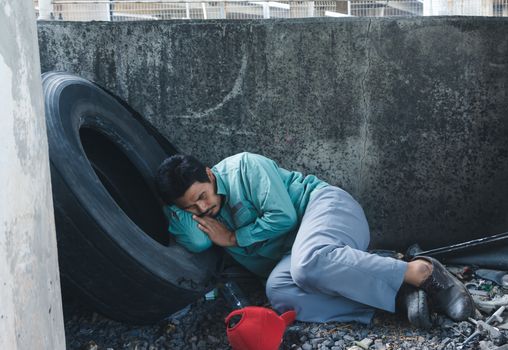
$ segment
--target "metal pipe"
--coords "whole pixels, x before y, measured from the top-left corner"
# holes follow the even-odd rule
[[[429,256],[434,256],[442,254],[446,254],[463,250],[467,248],[471,248],[480,246],[484,245],[488,243],[498,242],[500,244],[504,241],[508,241],[508,232],[503,233],[487,237],[477,239],[452,245],[419,252],[413,255],[416,256],[422,256],[420,255]]]

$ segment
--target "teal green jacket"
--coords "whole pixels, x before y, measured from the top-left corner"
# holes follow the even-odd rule
[[[275,162],[263,156],[245,152],[226,158],[211,169],[217,180],[217,193],[223,196],[222,208],[216,218],[235,233],[238,246],[226,248],[227,252],[242,265],[259,276],[267,277],[281,257],[290,251],[295,238],[297,229],[313,192],[329,184],[312,175],[304,176],[300,173],[279,168]],[[169,232],[175,237],[176,241],[192,252],[199,252],[209,248],[213,243],[206,234],[198,228],[191,214],[175,206],[166,206],[164,211],[169,220]]]

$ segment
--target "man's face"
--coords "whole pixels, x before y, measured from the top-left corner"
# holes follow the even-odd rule
[[[214,217],[219,213],[221,206],[221,197],[216,192],[216,179],[210,168],[206,168],[206,169],[210,182],[200,183],[202,182],[194,182],[187,190],[182,197],[178,198],[174,203],[180,208],[198,216],[205,216]]]

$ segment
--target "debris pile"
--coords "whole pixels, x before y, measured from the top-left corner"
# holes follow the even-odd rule
[[[463,349],[472,346],[476,341],[481,349],[495,349],[507,344],[508,328],[508,272],[502,271],[483,269],[478,269],[474,270],[468,266],[462,266],[460,267],[450,267],[449,270],[454,273],[463,280],[474,300],[477,310],[477,314],[475,318],[469,318],[469,322],[474,325],[474,331],[468,330],[468,335],[457,349]],[[508,349],[508,345],[503,347]]]
[[[438,314],[433,315],[434,328],[427,330],[415,329],[401,316],[380,311],[376,315],[371,325],[362,325],[355,323],[327,323],[323,324],[297,322],[287,329],[281,350],[387,350],[394,349],[435,350],[469,349],[492,350],[508,350],[507,340],[508,334],[508,290],[503,282],[504,273],[499,280],[488,279],[484,271],[465,266],[448,266],[449,270],[464,282],[473,296],[478,308],[477,317],[458,323]],[[67,348],[83,350],[121,349],[152,350],[166,349],[183,350],[212,350],[229,349],[225,330],[224,319],[232,309],[221,295],[213,300],[201,300],[156,325],[139,327],[122,324],[105,318],[80,306],[74,301],[66,305],[66,328]],[[263,286],[249,289],[249,299],[256,305],[267,306]]]

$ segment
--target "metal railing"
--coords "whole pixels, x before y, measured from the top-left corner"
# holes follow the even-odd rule
[[[38,18],[46,19],[76,21],[118,21],[141,20],[182,19],[235,19],[280,18],[364,16],[372,17],[393,16],[465,15],[472,16],[508,16],[508,0],[348,0],[296,1],[298,0],[278,1],[214,0],[210,1],[188,0],[160,0],[156,1],[134,0],[35,0],[34,5],[38,13],[40,4],[46,6],[47,15]]]

